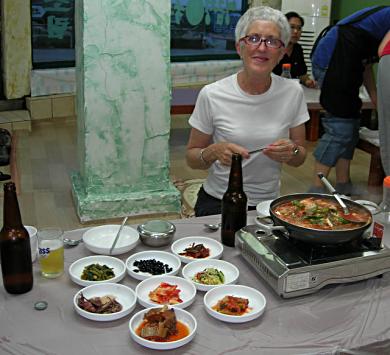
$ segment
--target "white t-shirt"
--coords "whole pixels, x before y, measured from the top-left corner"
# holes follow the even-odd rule
[[[271,85],[268,91],[259,95],[251,95],[244,92],[238,85],[237,73],[206,86],[200,91],[195,108],[189,120],[191,126],[206,134],[211,135],[213,143],[225,141],[238,144],[246,148],[250,151],[267,145],[281,138],[289,138],[289,129],[297,126],[309,120],[309,116],[302,87],[295,80],[287,79],[271,74],[272,80]],[[274,199],[279,196],[281,164],[270,159],[260,152],[251,155],[249,159],[244,159],[242,165],[244,190],[248,198],[248,205],[253,206],[264,200]],[[217,161],[211,165],[207,179],[203,185],[205,192],[221,200],[227,188],[230,168]]]

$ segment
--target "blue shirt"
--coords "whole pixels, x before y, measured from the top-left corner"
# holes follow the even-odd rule
[[[336,26],[332,27],[327,33],[324,38],[321,39],[312,57],[312,63],[322,68],[327,68],[334,51],[338,37],[338,25],[344,24],[377,6],[373,6],[361,10],[349,16],[338,22]],[[383,38],[390,29],[390,7],[387,7],[372,14],[360,21],[351,25],[352,26],[364,30],[379,41]]]

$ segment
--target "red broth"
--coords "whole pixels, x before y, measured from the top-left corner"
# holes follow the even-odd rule
[[[190,332],[188,326],[183,323],[177,320],[176,325],[177,333],[173,335],[170,335],[165,339],[157,342],[170,342],[179,340],[184,338],[188,336]],[[147,322],[145,319],[136,330],[136,335],[140,336],[142,328],[144,327]]]

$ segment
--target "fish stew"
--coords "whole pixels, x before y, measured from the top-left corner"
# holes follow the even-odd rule
[[[295,199],[277,204],[273,209],[273,213],[280,219],[290,224],[306,228],[325,230],[345,230],[354,229],[362,225],[371,222],[371,216],[369,212],[361,209],[357,206],[348,206],[350,213],[347,217],[336,201],[332,201],[328,199],[317,197],[308,197],[301,199]],[[359,220],[359,223],[351,222],[351,220]]]

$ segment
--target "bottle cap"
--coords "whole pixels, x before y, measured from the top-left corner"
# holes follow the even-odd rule
[[[285,69],[291,69],[291,64],[289,63],[284,63],[283,65],[282,63],[282,68]]]
[[[386,176],[384,179],[383,185],[386,187],[390,188],[390,176]]]
[[[48,305],[49,304],[45,301],[37,301],[34,305],[35,310],[41,311],[46,309]]]

